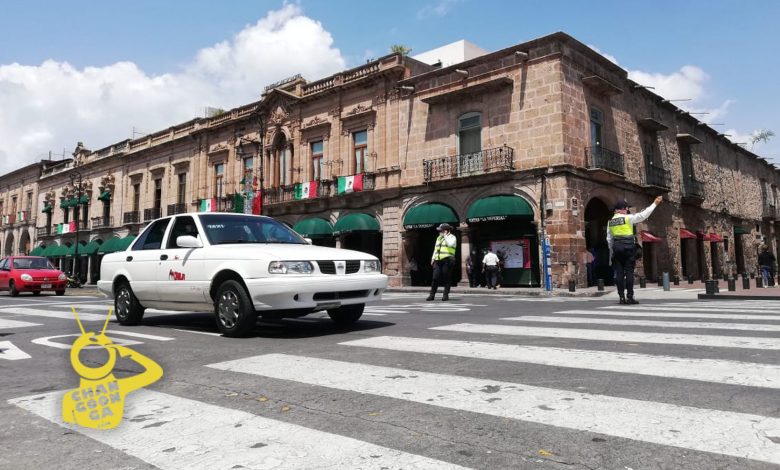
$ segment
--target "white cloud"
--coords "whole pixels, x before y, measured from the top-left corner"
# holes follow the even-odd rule
[[[460,2],[460,0],[440,0],[436,3],[431,3],[427,4],[417,12],[417,19],[422,20],[431,17],[442,17],[448,14],[456,4]]]
[[[157,75],[149,75],[132,62],[119,62],[103,67],[86,67],[80,71],[64,61],[48,60],[38,66],[14,64],[0,65],[0,174],[33,162],[53,149],[58,154],[65,147],[69,153],[82,140],[88,148],[97,149],[129,137],[134,126],[146,132],[152,132],[202,115],[205,106],[228,108],[258,100],[264,86],[299,72],[308,80],[315,80],[344,69],[346,63],[340,51],[334,47],[332,35],[318,22],[305,16],[299,6],[287,4],[241,31],[232,38],[198,51],[193,61],[181,70]]]

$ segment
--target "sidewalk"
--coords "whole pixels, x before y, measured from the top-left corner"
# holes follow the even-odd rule
[[[780,300],[780,287],[776,286],[765,288],[760,288],[756,287],[756,279],[750,279],[750,289],[743,289],[743,282],[741,276],[736,282],[736,291],[728,291],[728,282],[720,280],[718,284],[719,288],[719,292],[717,292],[713,295],[709,295],[705,293],[700,293],[697,298],[701,299],[736,300]],[[700,282],[700,284],[704,290],[704,284]]]

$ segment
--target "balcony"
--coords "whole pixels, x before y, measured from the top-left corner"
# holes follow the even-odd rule
[[[161,217],[162,212],[161,207],[156,207],[154,208],[150,208],[144,209],[144,216],[143,218],[144,222],[149,222],[157,219]]]
[[[693,177],[686,177],[683,179],[682,190],[682,202],[692,204],[701,204],[704,200],[704,184]]]
[[[423,175],[425,183],[440,180],[445,180],[513,170],[513,148],[506,146],[489,149],[478,152],[460,155],[450,156],[423,161]],[[367,185],[364,179],[364,190]],[[372,178],[372,190],[374,174]]]
[[[91,220],[92,226],[92,230],[104,229],[113,227],[113,221],[112,217],[104,217],[93,217]]]
[[[140,223],[140,211],[130,211],[128,212],[124,212],[123,217],[123,224],[129,224]]]
[[[668,192],[671,188],[671,176],[669,171],[661,167],[650,164],[646,168],[645,179],[644,186],[661,189]]]
[[[295,199],[295,185],[289,185],[287,186],[269,188],[263,191],[263,203],[268,205],[294,201]]]
[[[36,233],[38,238],[52,236],[52,228],[51,226],[48,226],[44,227],[37,227],[36,229]]]
[[[169,204],[167,207],[167,216],[171,216],[188,212],[186,203],[177,203],[175,204]]]
[[[585,150],[586,156],[589,166],[589,170],[596,172],[607,172],[622,177],[624,174],[624,159],[623,155],[615,151],[602,147],[587,147]]]
[[[32,217],[30,211],[21,211],[17,213],[17,217],[15,223],[19,224],[20,225],[24,225],[32,223],[34,223],[35,219],[36,218]]]
[[[771,203],[770,201],[764,200],[762,206],[762,219],[768,221],[776,220],[778,212],[776,206]]]
[[[11,213],[13,214],[3,215],[0,218],[0,225],[6,226],[10,226],[14,224],[16,221],[16,213]]]

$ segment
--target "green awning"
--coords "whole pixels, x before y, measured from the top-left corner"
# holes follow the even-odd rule
[[[51,254],[48,256],[57,257],[67,256],[69,249],[70,248],[66,245],[59,245],[54,249],[53,249]]]
[[[29,254],[31,256],[43,256],[42,254],[45,250],[46,248],[43,246],[37,246],[39,247],[35,247]]]
[[[315,238],[332,236],[334,230],[332,224],[326,220],[321,218],[307,218],[300,221],[293,226],[293,230],[302,236],[305,237]]]
[[[518,196],[508,195],[499,195],[486,197],[475,201],[468,209],[466,218],[468,223],[481,222],[503,221],[511,217],[518,217],[533,218],[533,210],[529,204],[522,198]]]
[[[54,252],[58,247],[59,246],[55,244],[51,244],[44,249],[41,255],[41,256],[48,257],[52,257]]]
[[[743,227],[737,226],[735,227],[734,228],[734,233],[735,235],[739,235],[750,234],[752,230],[748,229],[747,229]]]
[[[66,255],[69,256],[75,256],[76,252],[76,247],[77,245],[75,243],[68,247]],[[84,251],[86,247],[86,244],[79,242],[78,247],[79,256],[85,255],[86,253]]]
[[[53,208],[51,204],[45,204],[42,210],[42,213],[51,213]]]
[[[70,207],[70,203],[69,200],[63,199],[60,203],[60,208],[68,208]]]
[[[101,201],[109,201],[111,197],[111,192],[110,190],[106,190],[102,192],[101,192],[97,199]]]
[[[339,218],[334,227],[334,234],[339,234],[357,231],[372,231],[376,232],[380,231],[380,227],[378,221],[371,215],[363,213],[352,213]]]
[[[102,243],[102,240],[96,239],[90,242],[80,250],[80,253],[87,255],[91,255],[96,254],[98,250]]]
[[[404,229],[417,229],[434,227],[442,223],[447,223],[456,227],[459,225],[459,220],[453,209],[443,204],[437,203],[424,203],[411,208],[404,217],[403,222]]]
[[[79,200],[80,205],[81,204],[88,204],[89,202],[89,195],[87,194],[82,194]]]
[[[98,249],[98,253],[111,253],[118,250],[114,248],[119,240],[119,237],[114,236],[102,244]]]
[[[125,251],[132,243],[136,237],[135,235],[129,235],[117,241],[115,247],[115,251]]]

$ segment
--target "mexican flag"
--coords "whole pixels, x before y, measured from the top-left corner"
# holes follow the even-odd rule
[[[217,207],[216,200],[215,198],[212,198],[208,199],[202,199],[201,201],[200,208],[199,212],[212,212],[216,211]]]
[[[317,181],[310,181],[312,182],[297,184],[295,187],[295,200],[308,199],[315,198],[317,194]]]
[[[74,233],[76,230],[75,222],[71,222],[67,223],[64,223],[58,224],[57,233],[60,234]]]
[[[262,191],[255,191],[252,203],[252,214],[257,215],[262,214]]]
[[[362,173],[352,176],[338,177],[337,190],[338,194],[350,193],[353,192],[362,191],[363,187]]]
[[[24,221],[28,220],[28,212],[24,211],[20,211],[18,212],[17,213],[17,222]]]
[[[10,217],[7,215],[2,215],[1,221],[2,219],[2,224],[8,224],[10,220]]]

